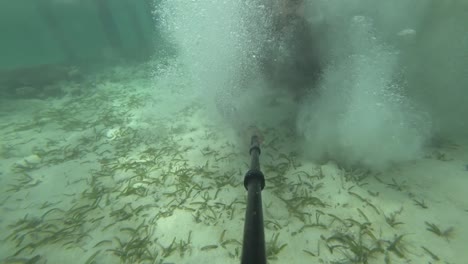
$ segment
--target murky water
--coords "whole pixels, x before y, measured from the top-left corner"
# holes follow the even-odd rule
[[[249,144],[252,134],[260,137],[260,163],[267,184],[262,192],[266,256],[269,263],[464,263],[467,232],[466,220],[468,208],[464,194],[468,180],[466,165],[468,158],[466,107],[468,33],[465,26],[468,5],[462,1],[395,1],[384,3],[360,0],[351,1],[289,0],[261,1],[173,0],[128,2],[115,0],[77,1],[40,0],[33,4],[20,1],[0,4],[1,41],[0,46],[0,204],[0,263],[237,263],[241,262],[245,215],[248,202],[243,180],[250,163]]]

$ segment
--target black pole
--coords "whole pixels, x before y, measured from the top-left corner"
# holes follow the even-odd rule
[[[248,196],[245,220],[244,231],[242,255],[241,264],[266,264],[266,257],[264,231],[263,217],[261,193],[265,185],[265,179],[263,174],[260,169],[259,156],[261,152],[260,147],[259,139],[257,135],[253,135],[251,139],[250,153],[251,157],[251,162],[250,169],[246,174],[244,180],[244,185],[248,192]]]

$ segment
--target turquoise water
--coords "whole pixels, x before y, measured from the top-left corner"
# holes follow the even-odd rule
[[[260,164],[267,183],[262,193],[267,263],[465,263],[468,232],[466,222],[468,211],[465,192],[468,181],[467,107],[468,57],[467,4],[461,1],[433,1],[377,3],[370,1],[222,1],[207,0],[193,1],[41,0],[33,3],[23,0],[0,3],[0,238],[0,263],[239,263],[241,259],[247,194],[242,182],[249,167],[249,139],[254,133],[261,138]]]

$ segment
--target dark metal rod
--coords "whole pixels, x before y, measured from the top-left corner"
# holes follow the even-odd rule
[[[264,231],[261,191],[262,191],[265,185],[265,181],[264,176],[260,169],[259,156],[261,151],[258,137],[255,135],[252,137],[250,150],[251,160],[250,170],[246,174],[244,180],[244,186],[248,191],[248,195],[246,212],[244,230],[243,245],[241,263],[244,264],[266,264],[266,257]]]

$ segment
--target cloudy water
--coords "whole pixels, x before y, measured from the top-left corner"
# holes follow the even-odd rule
[[[404,1],[378,2],[367,0],[251,0],[155,0],[132,1],[112,0],[23,0],[0,3],[0,213],[0,263],[265,263],[425,263],[466,263],[468,205],[465,194],[468,178],[467,104],[468,90],[468,4],[463,1]],[[253,189],[251,176],[244,178],[258,149],[249,149],[252,137],[262,150],[258,160],[265,179],[260,208],[253,210],[244,184]],[[262,215],[261,226],[245,225],[246,219]],[[260,234],[260,244],[251,243],[249,234]],[[249,252],[258,252],[258,259],[249,262]]]

